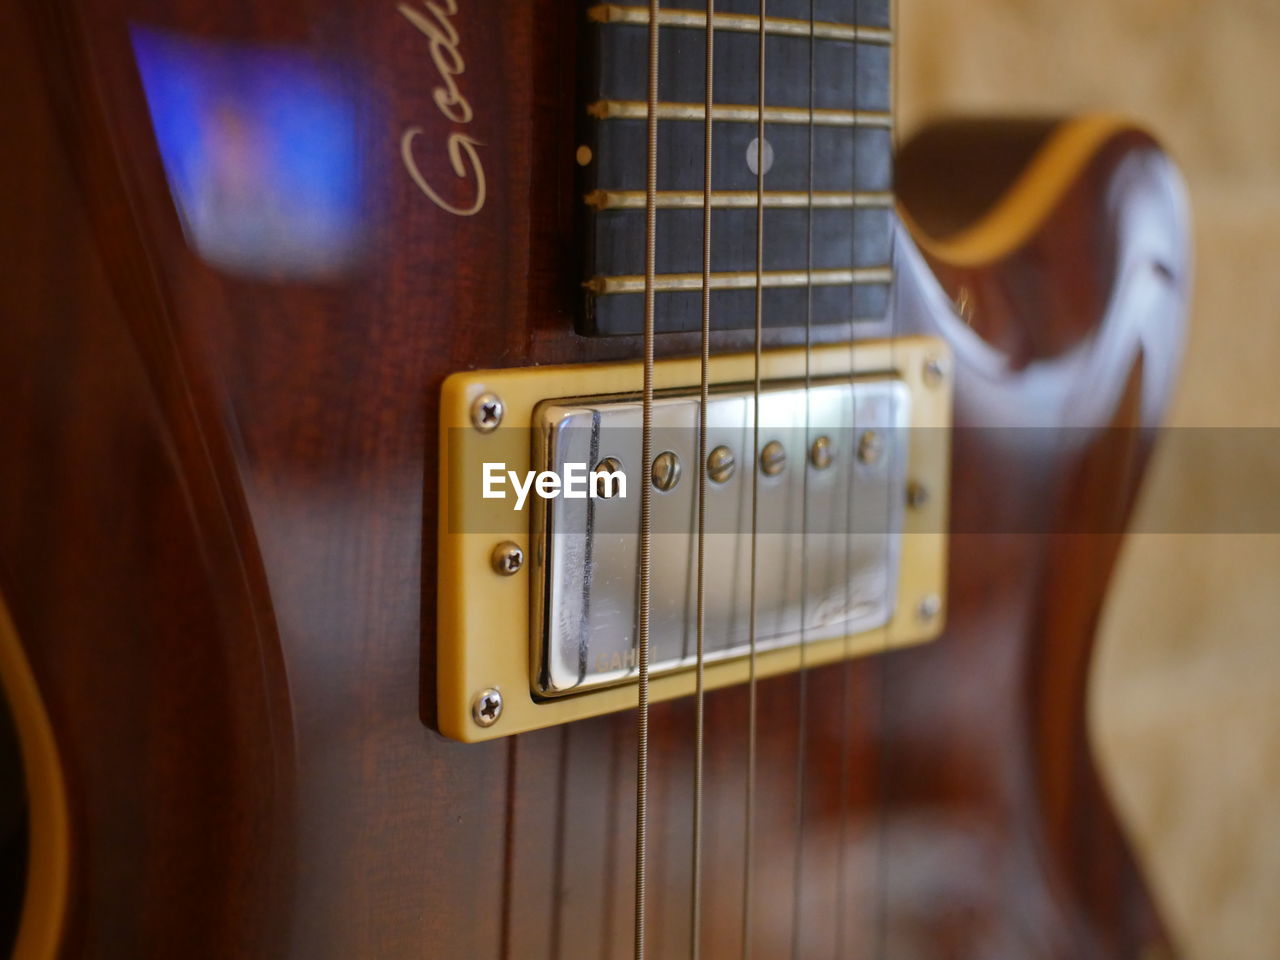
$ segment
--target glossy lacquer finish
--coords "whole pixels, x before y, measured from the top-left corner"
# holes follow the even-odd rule
[[[580,268],[574,239],[575,63],[579,10],[550,0],[471,0],[451,19],[460,39],[452,54],[386,2],[5,1],[0,18],[6,105],[0,345],[0,584],[52,727],[66,788],[70,857],[61,949],[68,956],[601,958],[630,955],[634,723],[626,713],[478,746],[452,743],[433,732],[435,425],[439,383],[456,369],[637,357],[635,339],[591,341],[573,334]],[[996,205],[984,234],[924,245],[931,263],[901,234],[893,331],[941,333],[953,344],[959,426],[1080,426],[1054,442],[1010,443],[1011,431],[956,432],[947,632],[937,643],[761,684],[753,957],[1140,958],[1165,938],[1093,767],[1082,712],[1092,632],[1151,433],[1102,444],[1098,427],[1155,425],[1176,360],[1188,263],[1178,179],[1147,137],[1114,127],[1075,146],[1041,130],[1039,151],[1066,174],[1042,179],[1041,201]],[[747,697],[741,687],[709,696],[703,957],[739,957]],[[682,701],[653,709],[651,955],[687,955],[693,704]],[[242,149],[280,193],[195,193],[199,91],[213,87],[219,146]],[[147,104],[144,80],[176,63],[202,63],[190,101]],[[943,183],[999,131],[952,139],[953,160],[932,170]],[[469,110],[433,101],[442,63],[463,66],[452,80]],[[291,147],[300,102],[313,104],[307,150]],[[259,249],[233,229],[256,209],[254,235],[276,238]],[[696,339],[664,338],[663,354],[696,352]],[[743,349],[749,333],[717,335],[715,350]],[[797,329],[769,331],[770,345],[802,343]],[[920,223],[946,222],[921,200]],[[275,97],[280,111],[239,109]]]

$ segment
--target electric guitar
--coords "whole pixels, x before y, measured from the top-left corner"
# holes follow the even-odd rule
[[[1114,117],[945,122],[895,146],[891,81],[894,34],[887,0],[725,0],[651,5],[568,0],[7,0],[0,25],[7,98],[0,340],[0,669],[5,697],[2,930],[16,957],[805,958],[1151,960],[1173,951],[1093,762],[1084,716],[1092,637],[1129,511],[1178,365],[1189,279],[1187,213],[1179,175],[1148,134]]]

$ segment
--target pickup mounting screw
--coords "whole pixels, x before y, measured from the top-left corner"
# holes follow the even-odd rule
[[[941,384],[946,376],[946,368],[941,358],[934,356],[928,356],[924,362],[922,370],[923,379],[926,386],[935,388]]]
[[[760,462],[762,472],[768,476],[777,476],[785,469],[786,461],[785,447],[777,440],[768,442],[761,451]]]
[[[474,427],[481,433],[490,433],[497,429],[501,423],[505,412],[504,404],[496,394],[486,392],[477,397],[471,406],[471,416]]]
[[[825,470],[833,463],[832,443],[827,436],[821,436],[813,441],[810,453],[811,464],[818,470]]]
[[[882,457],[884,450],[884,441],[880,433],[874,430],[866,430],[860,436],[857,454],[858,459],[861,463],[869,465],[877,463]]]
[[[475,723],[481,727],[489,727],[494,725],[500,717],[503,711],[503,698],[499,690],[495,688],[488,688],[477,693],[472,702],[472,713]]]
[[[623,465],[618,458],[609,456],[602,459],[594,468],[593,473],[602,474],[615,474],[623,472]],[[598,477],[596,481],[595,496],[601,499],[609,499],[615,496],[619,488],[618,484],[607,483],[603,477]]]
[[[728,446],[719,445],[708,454],[707,467],[708,477],[717,484],[722,484],[728,481],[734,474],[736,467],[736,462],[732,452]]]
[[[935,594],[930,594],[922,599],[917,608],[917,613],[920,619],[926,622],[934,620],[939,614],[942,606],[941,599]]]
[[[491,555],[491,563],[495,572],[504,576],[512,576],[522,569],[524,562],[524,552],[519,545],[511,541],[504,541],[496,545]]]
[[[654,486],[661,491],[666,492],[672,490],[680,480],[682,469],[679,457],[672,451],[665,451],[655,458],[652,465],[651,475]]]
[[[913,480],[908,482],[906,490],[906,502],[909,507],[914,510],[922,509],[927,504],[929,497],[929,492],[927,487],[923,483]]]

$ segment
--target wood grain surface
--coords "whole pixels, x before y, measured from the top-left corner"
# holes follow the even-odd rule
[[[64,952],[68,956],[199,956],[592,958],[630,955],[634,722],[623,714],[478,746],[449,742],[432,730],[435,516],[434,429],[439,382],[454,369],[635,357],[635,339],[587,340],[574,333],[573,96],[577,10],[548,0],[488,0],[461,6],[455,22],[489,192],[484,211],[461,220],[432,205],[402,168],[398,140],[415,123],[434,137],[423,172],[451,182],[428,42],[390,4],[103,0],[80,4],[6,3],[1,33],[17,148],[3,154],[5,181],[22,185],[5,209],[0,370],[7,415],[0,423],[0,582],[54,727],[71,801],[72,885]],[[1135,429],[1123,451],[1093,442],[1032,449],[997,445],[983,429],[957,432],[953,480],[954,538],[946,636],[935,644],[762,683],[755,886],[749,928],[755,956],[1133,958],[1164,943],[1161,928],[1095,773],[1084,730],[1084,684],[1094,624],[1150,434]],[[947,295],[971,287],[973,324],[963,324],[905,237],[894,318],[883,333],[935,332],[953,341],[959,427],[1153,427],[1176,343],[1186,280],[1176,176],[1149,138],[1127,131],[1106,141],[1022,247],[976,271],[934,262]],[[175,209],[132,55],[129,29],[140,24],[237,50],[300,52],[355,104],[363,189],[361,257],[323,279],[215,267],[199,257]],[[746,693],[735,688],[709,696],[704,957],[739,957]],[[683,956],[688,940],[692,704],[678,701],[653,710],[652,955]],[[662,339],[663,354],[691,354],[696,341],[679,334]],[[717,334],[715,350],[743,349],[750,334]],[[770,330],[769,345],[804,342],[795,328]]]
[[[1192,444],[1169,438],[1158,443],[1147,482],[1126,544],[1102,619],[1090,696],[1091,729],[1105,777],[1179,945],[1194,960],[1259,960],[1280,955],[1280,913],[1272,908],[1280,876],[1280,702],[1274,692],[1280,652],[1274,640],[1280,596],[1272,587],[1280,570],[1280,533],[1259,518],[1252,532],[1202,522],[1219,504],[1251,510],[1280,485],[1280,459],[1272,441],[1226,456],[1205,456]],[[1189,436],[1280,427],[1280,382],[1273,373],[1280,346],[1280,276],[1269,267],[1280,244],[1280,128],[1256,121],[1268,111],[1280,79],[1280,6],[1261,0],[1210,6],[1188,0],[1019,0],[974,6],[947,0],[902,0],[897,6],[899,127],[908,135],[943,118],[990,113],[1033,117],[1104,108],[1139,118],[1177,159],[1192,201],[1195,268],[1185,357],[1166,421],[1171,433]]]

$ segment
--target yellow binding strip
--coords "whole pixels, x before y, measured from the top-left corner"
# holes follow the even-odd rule
[[[64,922],[69,872],[69,831],[66,792],[52,729],[32,673],[19,641],[7,607],[0,597],[0,683],[14,722],[23,762],[28,805],[29,839],[27,877],[23,908],[13,960],[46,960],[57,955]]]
[[[1115,115],[1099,114],[1069,120],[1057,127],[1026,168],[993,206],[972,225],[946,238],[929,236],[900,205],[899,214],[919,247],[931,257],[956,267],[975,267],[999,261],[1024,246],[1044,223],[1066,192],[1105,143],[1118,134],[1135,128],[1132,122]]]

